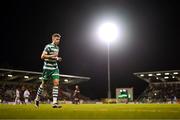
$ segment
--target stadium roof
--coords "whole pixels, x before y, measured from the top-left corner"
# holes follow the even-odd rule
[[[171,70],[167,71],[162,71],[146,72],[142,72],[134,73],[134,75],[143,80],[147,82],[147,83],[158,84],[164,83],[168,83],[172,84],[170,83],[180,84],[180,70]]]
[[[18,70],[8,69],[0,68],[0,84],[4,83],[11,84],[23,83],[28,84],[36,83],[41,82],[42,77],[40,76],[42,76],[42,72],[26,71],[22,70]],[[60,78],[61,78],[61,82],[62,84],[66,84],[70,85],[79,83],[81,82],[90,80],[90,77],[86,77],[80,76],[69,75],[59,74]]]

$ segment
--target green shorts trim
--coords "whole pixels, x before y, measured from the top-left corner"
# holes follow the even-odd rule
[[[48,80],[53,80],[58,79],[58,81],[60,77],[59,76],[59,69],[50,70],[46,69],[43,69],[43,75],[42,73],[43,80],[47,81]]]

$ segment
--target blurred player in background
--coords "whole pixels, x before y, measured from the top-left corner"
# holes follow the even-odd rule
[[[15,95],[15,104],[21,104],[20,97],[20,92],[18,88],[16,88]]]
[[[24,92],[23,97],[24,95],[24,103],[27,104],[29,103],[30,93],[28,89],[27,88]]]
[[[80,90],[78,85],[76,85],[75,88],[73,95],[74,100],[74,104],[80,104],[80,99],[79,101],[80,97],[79,99],[80,95]]]

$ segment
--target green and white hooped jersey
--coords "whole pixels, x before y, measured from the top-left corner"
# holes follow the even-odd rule
[[[58,67],[57,60],[49,59],[44,59],[44,64],[43,69],[53,70],[58,69]],[[46,51],[48,55],[53,55],[51,54],[57,53],[58,55],[59,51],[59,47],[56,45],[52,43],[48,44],[47,44],[44,49],[45,53]]]

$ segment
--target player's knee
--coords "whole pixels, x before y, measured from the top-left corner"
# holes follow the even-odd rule
[[[58,86],[59,84],[59,80],[54,80],[54,82],[53,82],[55,86]]]

